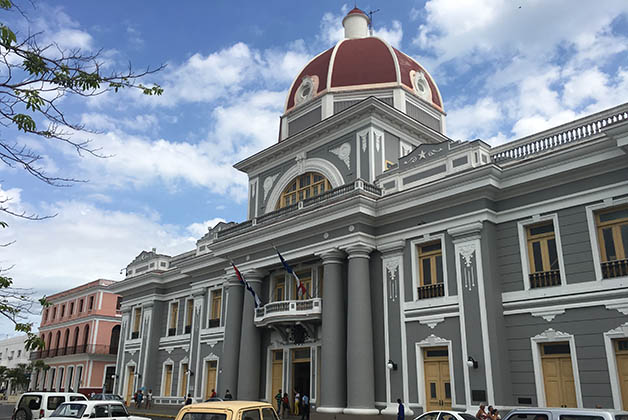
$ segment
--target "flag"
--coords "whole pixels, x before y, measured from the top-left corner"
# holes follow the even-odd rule
[[[292,268],[285,260],[280,253],[276,247],[274,247],[280,259],[285,270],[295,278],[296,285],[297,289],[297,297],[307,296],[307,290],[304,284],[300,280],[296,273]]]
[[[254,290],[244,278],[238,269],[233,262],[231,262],[237,277],[244,286],[252,295],[254,299],[255,307],[256,308],[262,307],[262,303],[260,299],[257,295]]]

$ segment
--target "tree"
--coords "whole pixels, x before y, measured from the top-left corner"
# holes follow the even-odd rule
[[[79,49],[64,49],[54,43],[40,45],[41,33],[29,34],[22,38],[5,23],[0,23],[0,127],[5,127],[10,134],[23,133],[42,142],[59,142],[73,149],[80,155],[91,155],[104,158],[99,149],[91,146],[89,134],[94,132],[83,125],[72,120],[65,111],[61,99],[65,97],[87,97],[101,95],[106,92],[118,92],[123,89],[135,89],[146,95],[161,95],[164,91],[158,84],[144,85],[139,80],[163,69],[164,65],[135,72],[129,63],[127,70],[106,72],[100,57],[101,52],[84,52]],[[6,268],[0,268],[0,314],[11,320],[15,325],[15,329],[28,334],[27,349],[43,347],[43,342],[31,330],[32,324],[24,321],[23,314],[29,313],[40,304],[45,305],[45,298],[35,299],[28,289],[14,287],[12,279],[6,275]],[[18,140],[9,140],[0,134],[0,161],[7,166],[21,168],[37,179],[52,186],[67,186],[83,181],[72,177],[54,176],[48,174],[41,165],[42,155]],[[0,211],[6,215],[35,220],[51,217],[10,210],[8,199],[0,197]],[[0,0],[0,13],[17,12],[26,19],[26,14],[20,5],[10,0]],[[7,228],[6,222],[0,220],[0,228]]]

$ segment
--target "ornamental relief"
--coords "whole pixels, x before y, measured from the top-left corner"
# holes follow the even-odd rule
[[[264,200],[266,200],[268,195],[274,184],[279,174],[277,174],[270,176],[266,177],[263,184],[264,194]]]
[[[351,144],[348,142],[341,144],[340,146],[330,150],[330,152],[337,156],[347,167],[350,171],[351,167],[350,157],[351,151]]]
[[[471,292],[476,285],[476,277],[475,268],[473,265],[473,260],[475,255],[476,249],[474,244],[465,244],[458,247],[458,251],[460,262],[460,268],[462,279],[463,287]]]
[[[399,286],[398,275],[400,263],[400,257],[393,257],[385,260],[384,264],[386,269],[387,274],[387,278],[388,298],[393,302],[398,299],[399,290]]]

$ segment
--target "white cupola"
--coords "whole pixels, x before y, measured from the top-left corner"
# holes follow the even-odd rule
[[[365,38],[370,36],[369,31],[369,25],[370,21],[367,15],[361,10],[356,7],[350,11],[344,18],[342,23],[344,28],[345,34],[345,38],[350,39]]]

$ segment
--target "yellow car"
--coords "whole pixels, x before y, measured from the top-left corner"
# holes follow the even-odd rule
[[[218,401],[216,402],[208,402],[188,405],[183,407],[177,415],[176,420],[279,420],[276,412],[272,405],[268,403],[255,401]]]

